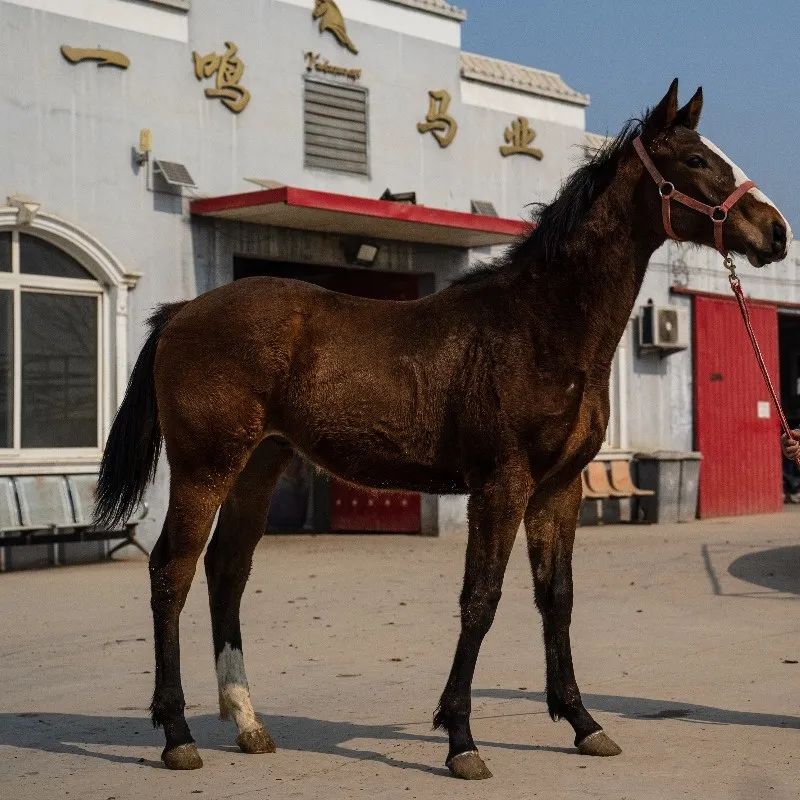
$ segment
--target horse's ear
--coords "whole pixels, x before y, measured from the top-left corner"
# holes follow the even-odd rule
[[[648,115],[645,128],[645,133],[648,137],[652,137],[665,130],[672,125],[677,113],[678,105],[678,80],[676,77],[672,82],[666,94],[658,104]]]
[[[703,104],[703,96],[702,87],[698,87],[697,91],[688,103],[678,111],[672,125],[679,125],[693,130],[697,127],[701,113]]]

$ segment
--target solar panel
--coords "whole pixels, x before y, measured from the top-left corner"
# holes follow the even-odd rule
[[[245,178],[244,180],[248,181],[268,190],[278,188],[282,188],[286,186],[286,184],[282,182],[270,179],[250,178]]]
[[[497,217],[498,214],[494,206],[491,202],[486,201],[472,200],[471,203],[471,209],[473,214],[477,214],[485,216],[490,216]]]
[[[154,160],[154,167],[156,172],[160,174],[167,183],[172,186],[187,187],[196,187],[196,184],[185,166],[179,163],[160,160]]]

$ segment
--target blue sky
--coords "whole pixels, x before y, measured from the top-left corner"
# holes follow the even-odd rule
[[[450,0],[470,13],[463,29],[463,49],[559,72],[571,86],[592,96],[586,128],[599,133],[617,133],[624,121],[660,99],[674,76],[680,77],[682,103],[702,84],[705,101],[700,131],[725,150],[783,211],[796,231],[800,230],[800,0],[716,0]]]

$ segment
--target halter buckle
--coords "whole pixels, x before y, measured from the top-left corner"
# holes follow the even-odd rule
[[[671,182],[664,180],[658,187],[658,191],[660,196],[664,199],[671,197],[675,190],[675,186]]]
[[[728,211],[725,207],[721,206],[716,206],[713,210],[711,215],[712,219],[716,222],[721,223],[725,222],[728,216]]]

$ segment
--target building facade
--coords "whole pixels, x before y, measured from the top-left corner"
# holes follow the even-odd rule
[[[464,12],[442,0],[241,0],[229,5],[207,0],[0,0],[0,47],[5,55],[0,100],[0,351],[0,472],[4,475],[90,473],[97,470],[101,448],[145,333],[144,321],[157,303],[187,298],[247,275],[287,275],[367,296],[409,299],[442,288],[471,265],[524,232],[531,202],[547,202],[597,138],[585,132],[585,110],[590,98],[552,73],[461,51]],[[724,293],[727,285],[716,256],[670,243],[655,254],[637,309],[614,365],[608,451],[694,450],[696,443],[696,351],[707,343],[695,337],[680,352],[640,348],[639,304],[686,309],[691,331],[699,292]],[[464,526],[464,499],[402,496],[383,519],[343,511],[369,501],[296,465],[283,488],[278,527],[388,528],[436,533]],[[773,305],[776,341],[779,303],[789,331],[798,295],[797,261],[793,259],[747,279],[747,290]],[[152,545],[164,516],[168,467],[161,463],[141,537]]]

